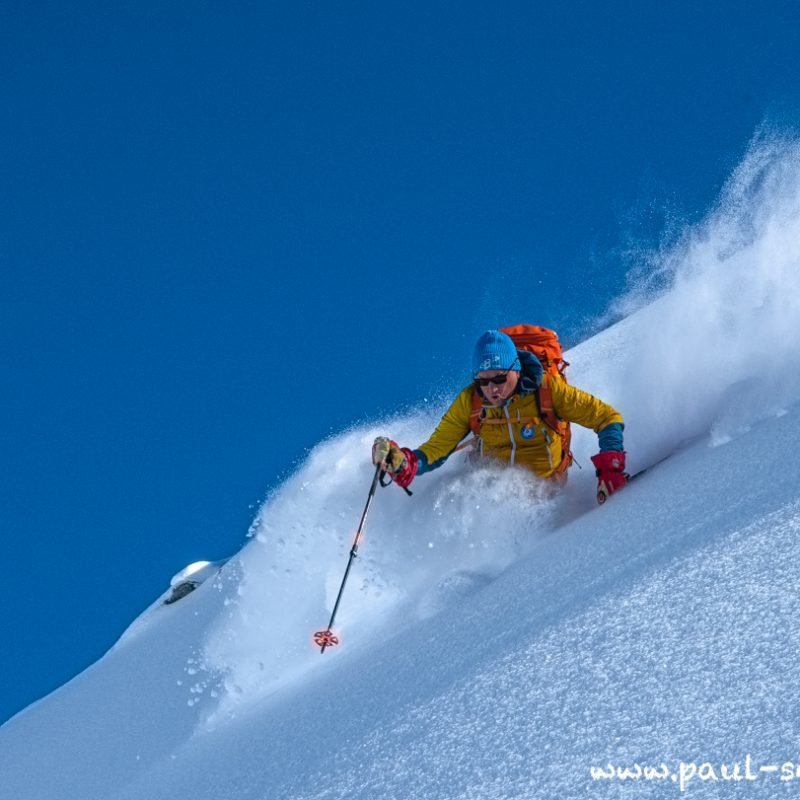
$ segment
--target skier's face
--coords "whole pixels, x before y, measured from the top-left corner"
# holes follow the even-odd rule
[[[480,372],[475,376],[478,380],[481,392],[488,403],[493,406],[499,406],[512,395],[516,388],[520,377],[520,372],[513,370],[506,371],[498,370],[490,370]],[[491,380],[500,378],[503,377],[506,379],[498,383]],[[481,382],[487,382],[482,386]]]

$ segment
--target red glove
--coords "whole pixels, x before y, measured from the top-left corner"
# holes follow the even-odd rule
[[[392,474],[392,478],[395,483],[402,488],[407,488],[413,480],[418,470],[418,459],[415,453],[408,448],[401,448],[404,458],[403,466]]]
[[[384,437],[378,437],[373,444],[372,457],[374,465],[383,464],[386,470],[391,476],[393,481],[403,488],[407,488],[415,477],[418,469],[418,459],[414,452],[407,448],[400,448],[394,441]]]
[[[624,487],[628,481],[628,475],[624,472],[625,466],[625,452],[615,451],[604,451],[592,457],[591,459],[596,468],[596,474],[598,479],[597,502],[602,505],[610,495]]]

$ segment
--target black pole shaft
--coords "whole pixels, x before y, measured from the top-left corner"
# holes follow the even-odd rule
[[[334,622],[351,567],[357,555],[358,546],[363,532],[365,522],[382,473],[382,465],[378,464],[376,469],[369,493],[350,552],[346,568],[332,612],[327,629],[329,633],[334,623]],[[323,642],[320,653],[324,653],[328,642]]]

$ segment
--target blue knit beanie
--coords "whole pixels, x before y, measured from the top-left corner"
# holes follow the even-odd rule
[[[483,371],[520,369],[520,363],[518,357],[516,346],[509,336],[497,330],[490,330],[482,334],[476,343],[473,356],[473,375]]]

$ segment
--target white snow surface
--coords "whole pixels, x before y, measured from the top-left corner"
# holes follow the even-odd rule
[[[412,499],[393,486],[377,493],[336,623],[342,644],[321,656],[310,637],[327,623],[372,475],[369,452],[373,436],[386,433],[413,447],[426,438],[445,406],[353,429],[323,442],[261,508],[246,546],[192,593],[169,607],[157,601],[138,618],[112,650],[92,667],[0,728],[0,797],[18,800],[150,800],[185,796],[195,800],[476,799],[620,797],[777,797],[799,789],[791,764],[800,763],[800,598],[797,593],[800,558],[800,347],[800,147],[794,140],[761,134],[708,218],[648,263],[668,287],[653,303],[632,292],[625,300],[628,317],[569,352],[571,381],[616,405],[625,417],[630,471],[656,465],[601,508],[596,506],[590,458],[597,444],[592,431],[576,431],[574,450],[584,467],[554,499],[521,470],[468,466],[460,455],[414,483]],[[590,769],[639,765],[671,770],[668,777],[594,778]]]

